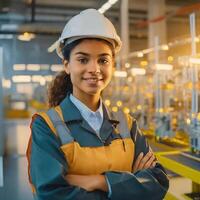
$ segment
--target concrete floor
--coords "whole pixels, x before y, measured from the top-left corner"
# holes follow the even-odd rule
[[[0,188],[0,199],[5,200],[33,200],[33,199],[29,185],[28,181],[27,168],[27,164],[26,157],[24,156],[17,157],[15,156],[11,156],[4,158],[4,186]]]
[[[33,200],[31,192],[28,181],[27,168],[27,163],[25,155],[26,150],[28,141],[30,134],[30,130],[29,126],[30,122],[30,119],[20,119],[18,120],[6,120],[4,124],[4,128],[5,132],[4,137],[4,148],[3,169],[4,174],[3,183],[4,183],[3,187],[0,187],[0,200]]]

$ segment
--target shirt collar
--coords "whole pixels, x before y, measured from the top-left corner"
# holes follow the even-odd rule
[[[80,112],[82,116],[90,116],[92,115],[99,116],[99,114],[102,119],[103,117],[103,110],[102,101],[100,98],[100,103],[99,107],[95,112],[93,111],[89,108],[83,103],[81,101],[71,94],[70,93],[70,97],[69,97],[72,103],[77,107]]]
[[[79,110],[72,102],[69,97],[70,96],[69,92],[59,105],[62,111],[62,112],[64,119],[65,122],[80,120],[81,120],[82,122],[83,118]],[[103,118],[107,119],[108,120],[113,124],[113,123],[117,123],[118,125],[119,121],[114,117],[113,117],[111,113],[103,103],[102,99],[101,101],[102,106],[103,114]]]

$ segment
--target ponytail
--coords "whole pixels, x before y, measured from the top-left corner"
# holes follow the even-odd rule
[[[56,75],[56,76],[49,86],[48,93],[48,103],[49,107],[54,107],[60,104],[64,98],[65,98],[68,93],[72,93],[72,85],[70,77],[70,75],[66,74],[66,72],[65,71],[61,71],[60,73]]]

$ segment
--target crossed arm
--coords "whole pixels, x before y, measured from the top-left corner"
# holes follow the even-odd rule
[[[108,187],[106,179],[104,175],[98,174],[100,175],[66,175],[65,177],[68,183],[71,185],[80,187],[88,191],[89,192],[96,190],[100,190],[106,192],[108,192]],[[137,158],[133,167],[133,171],[134,173],[140,170],[150,168],[155,166],[156,164],[155,157],[152,151],[150,151],[144,156],[145,155],[141,152]]]

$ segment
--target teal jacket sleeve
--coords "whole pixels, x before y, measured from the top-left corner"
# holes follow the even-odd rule
[[[125,172],[106,172],[105,174],[108,180],[111,187],[112,194],[110,199],[117,200],[122,200],[120,199],[129,200],[133,200],[131,199],[137,200],[141,199],[156,200],[162,200],[167,192],[169,185],[169,181],[164,169],[158,162],[155,167],[147,169],[141,170],[135,173]],[[139,129],[137,125],[136,121],[133,121],[133,125],[131,131],[131,136],[135,143],[135,160],[141,151],[145,154],[149,151],[149,146],[144,136]]]
[[[39,116],[34,119],[32,123],[32,138],[30,158],[30,177],[33,184],[36,190],[35,199],[40,200],[86,200],[84,199],[91,200],[104,200],[108,199],[107,197],[107,193],[100,191],[87,192],[87,191],[81,188],[69,185],[64,177],[67,173],[68,168],[67,163],[64,157],[64,155],[60,149],[60,142],[52,132],[44,120]]]

